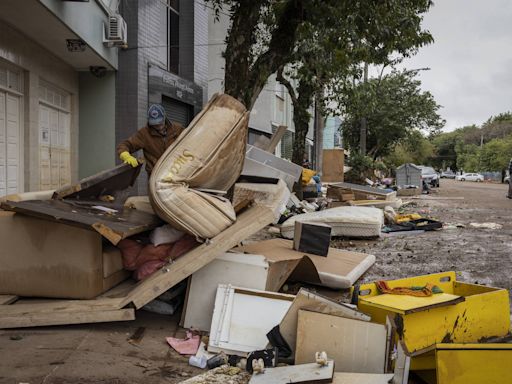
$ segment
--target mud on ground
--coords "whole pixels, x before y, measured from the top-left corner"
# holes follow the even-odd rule
[[[414,206],[408,207],[406,211],[425,213],[445,223],[462,224],[466,228],[445,229],[414,235],[402,235],[384,238],[377,241],[355,241],[333,240],[332,246],[375,254],[376,264],[364,274],[359,282],[369,282],[381,279],[386,280],[453,270],[458,272],[457,280],[511,289],[512,283],[512,200],[506,198],[507,186],[503,184],[476,183],[442,179],[440,188],[433,191],[432,198],[464,197],[464,200],[413,200]],[[473,222],[493,222],[503,225],[502,229],[475,229],[468,225]]]

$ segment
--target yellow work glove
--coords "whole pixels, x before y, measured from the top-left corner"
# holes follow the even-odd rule
[[[128,151],[125,151],[121,153],[119,157],[125,164],[128,164],[132,166],[132,167],[136,167],[138,166],[138,162],[136,158],[131,155]]]

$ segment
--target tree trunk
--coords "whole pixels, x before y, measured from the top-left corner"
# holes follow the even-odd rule
[[[225,56],[226,61],[225,68],[225,92],[241,101],[247,109],[251,110],[259,94],[267,82],[269,76],[288,63],[294,48],[297,37],[297,30],[303,19],[303,0],[287,0],[277,21],[277,26],[273,33],[267,50],[255,59],[252,49],[256,39],[255,32],[260,22],[260,13],[262,8],[269,5],[269,0],[250,0],[236,3],[232,20],[232,25],[228,35]]]
[[[367,145],[366,141],[367,137],[367,120],[366,116],[365,116],[361,118],[360,125],[360,151],[361,155],[365,156],[367,151]],[[366,62],[364,65],[364,75],[363,80],[365,84],[368,80],[368,65]]]

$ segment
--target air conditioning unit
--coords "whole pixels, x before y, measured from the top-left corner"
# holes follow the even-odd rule
[[[110,47],[118,46],[125,47],[127,46],[127,26],[125,21],[119,13],[114,15],[110,15],[109,18],[108,24],[105,26],[103,34],[103,42],[105,46]]]

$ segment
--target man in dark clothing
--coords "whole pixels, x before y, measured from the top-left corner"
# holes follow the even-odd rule
[[[134,167],[138,166],[138,160],[130,154],[142,149],[143,151],[148,175],[150,175],[153,169],[155,164],[165,151],[178,137],[185,128],[179,124],[172,123],[166,118],[164,108],[158,104],[152,104],[148,110],[148,124],[139,130],[129,138],[122,142],[117,147],[117,151],[118,155],[123,162]]]
[[[509,163],[509,178],[508,182],[509,186],[508,191],[507,198],[512,199],[512,183],[511,179],[512,175],[512,158]]]

